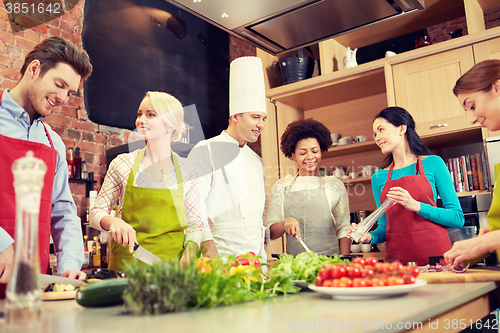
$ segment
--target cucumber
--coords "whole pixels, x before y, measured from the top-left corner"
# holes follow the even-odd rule
[[[123,303],[123,293],[128,284],[128,278],[115,278],[113,279],[108,279],[86,285],[79,288],[76,298],[77,303],[83,306],[90,307],[96,307],[116,305]]]

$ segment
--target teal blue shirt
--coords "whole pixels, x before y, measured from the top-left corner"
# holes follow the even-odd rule
[[[439,194],[445,208],[434,207],[425,203],[421,203],[421,208],[418,214],[429,220],[448,227],[461,228],[464,223],[464,216],[448,169],[442,159],[438,156],[434,155],[430,155],[422,160],[424,172],[431,186],[433,193],[435,203]],[[388,176],[388,170],[381,169],[372,176],[371,181],[374,198],[378,207],[381,205],[380,196]],[[371,232],[372,237],[371,244],[377,244],[382,243],[386,241],[386,230],[387,224],[385,213],[379,220],[377,229]],[[391,176],[391,180],[398,179],[405,176],[415,175],[416,162],[401,169],[394,169]]]

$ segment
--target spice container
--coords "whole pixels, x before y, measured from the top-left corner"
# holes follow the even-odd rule
[[[356,230],[350,234],[350,238],[356,242],[359,242],[359,239],[367,233],[373,226],[377,222],[379,218],[395,205],[395,202],[387,198],[377,209],[366,218],[361,221],[357,226]]]
[[[35,157],[32,151],[27,151],[26,156],[15,161],[12,166],[14,181],[16,204],[15,254],[13,273],[8,283],[6,291],[6,324],[8,328],[27,330],[28,327],[40,325],[41,311],[42,291],[39,284],[39,275],[40,265],[38,249],[38,222],[43,181],[47,168],[43,161]]]

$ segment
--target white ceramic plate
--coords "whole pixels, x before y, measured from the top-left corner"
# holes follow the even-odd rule
[[[355,288],[323,287],[319,287],[312,284],[309,285],[309,289],[321,293],[332,296],[335,298],[352,299],[354,300],[359,299],[382,298],[405,294],[423,286],[427,284],[427,281],[417,278],[415,284],[402,285],[398,286],[369,287]]]
[[[291,279],[291,282],[298,286],[299,287],[305,289],[309,287],[309,283],[308,283],[304,280],[297,280]]]

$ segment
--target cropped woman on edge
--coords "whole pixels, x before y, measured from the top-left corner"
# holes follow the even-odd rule
[[[441,157],[431,154],[416,132],[413,118],[405,109],[398,107],[388,107],[380,112],[373,121],[374,138],[382,153],[387,154],[385,167],[374,174],[371,179],[373,193],[377,207],[388,198],[398,203],[379,219],[377,229],[360,238],[360,242],[376,244],[386,242],[386,260],[400,260],[403,264],[416,261],[418,265],[427,265],[429,256],[441,256],[452,247],[446,227],[461,228],[464,223],[464,216],[449,171]],[[438,194],[441,198],[445,208],[435,207]],[[357,229],[354,223],[349,229],[349,233]]]
[[[139,136],[145,139],[147,143],[145,148],[119,155],[112,161],[95,204],[90,213],[90,224],[98,230],[110,231],[112,236],[109,269],[119,270],[123,269],[123,261],[129,262],[133,260],[132,254],[136,242],[162,259],[168,259],[183,255],[180,260],[184,264],[193,259],[201,239],[202,224],[198,205],[197,176],[187,160],[180,157],[172,151],[170,143],[180,139],[184,125],[183,120],[184,113],[181,103],[171,95],[161,92],[148,92],[142,101],[137,112],[136,126]],[[121,205],[116,217],[109,215],[119,198]]]
[[[456,82],[453,92],[466,112],[470,123],[475,124],[477,123],[491,131],[496,131],[500,130],[500,60],[486,60],[475,65],[460,78]],[[444,254],[445,259],[447,263],[457,266],[463,261],[476,258],[490,251],[500,249],[500,230],[494,230],[500,228],[500,207],[498,199],[500,196],[499,186],[494,186],[493,201],[488,214],[488,225],[480,229],[479,236],[466,240],[455,242],[452,249]],[[495,172],[495,183],[499,176]]]
[[[332,143],[329,130],[321,123],[312,119],[305,119],[290,123],[281,137],[281,149],[284,155],[297,163],[298,173],[294,176],[288,175],[281,179],[275,184],[269,205],[266,226],[270,227],[271,239],[280,238],[286,231],[286,252],[295,255],[305,251],[303,247],[295,237],[302,240],[312,251],[322,255],[343,254],[350,254],[350,240],[346,237],[350,217],[347,191],[343,183],[335,177],[319,175],[318,168],[323,152],[328,150]]]

